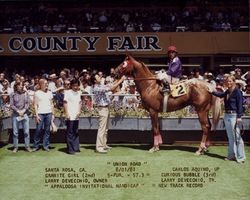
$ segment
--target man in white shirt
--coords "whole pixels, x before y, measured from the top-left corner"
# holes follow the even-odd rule
[[[49,76],[48,80],[49,78],[48,85],[48,90],[52,92],[52,93],[56,92],[57,86],[56,88],[56,83],[55,83],[57,79],[57,75],[56,74],[53,74],[49,75]]]
[[[45,151],[49,151],[49,145],[50,129],[52,118],[52,116],[54,112],[53,100],[53,96],[51,92],[49,91],[48,90],[48,83],[46,79],[40,79],[39,82],[39,90],[36,91],[34,95],[34,103],[35,113],[36,125],[36,129],[34,137],[34,147],[33,151],[35,151],[39,150],[40,139],[41,139],[43,133],[42,129],[44,126],[43,143],[43,148]]]
[[[81,93],[79,89],[80,87],[80,82],[78,79],[74,79],[70,81],[71,89],[67,91],[65,91],[64,98],[64,107],[66,115],[66,121],[67,129],[66,133],[67,151],[70,154],[75,154],[75,152],[80,152],[79,136],[78,132],[79,118],[81,111],[82,104],[81,99]]]
[[[4,73],[0,73],[0,94],[2,90],[2,87],[3,89],[2,83],[5,79],[5,74]]]

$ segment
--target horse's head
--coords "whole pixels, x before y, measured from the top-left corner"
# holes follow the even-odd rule
[[[118,77],[120,77],[124,75],[133,75],[134,70],[135,72],[136,65],[137,67],[140,63],[133,58],[132,56],[128,55],[122,63],[117,67],[116,66],[115,73]]]

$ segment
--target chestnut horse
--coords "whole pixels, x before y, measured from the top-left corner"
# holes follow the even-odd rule
[[[163,111],[165,107],[167,112],[170,112],[178,110],[190,105],[194,106],[199,118],[199,119],[203,133],[202,139],[199,148],[195,153],[199,155],[206,151],[210,143],[209,138],[211,130],[211,124],[209,118],[209,112],[210,108],[213,108],[213,125],[215,128],[219,120],[220,114],[220,102],[217,97],[215,97],[208,92],[208,83],[197,79],[192,79],[188,80],[187,91],[185,95],[177,97],[172,97],[170,94],[166,103],[164,107],[164,95],[161,91],[161,85],[160,81],[156,78],[145,64],[141,62],[137,61],[130,55],[115,69],[116,74],[120,77],[123,75],[133,76],[138,92],[140,93],[143,107],[148,111],[151,118],[152,125],[152,129],[154,136],[154,144],[150,151],[151,152],[159,151],[159,148],[162,143],[162,139],[160,131],[160,125],[158,115],[158,113]]]

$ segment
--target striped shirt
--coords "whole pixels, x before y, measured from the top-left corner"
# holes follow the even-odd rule
[[[10,99],[10,105],[13,110],[13,111],[17,113],[19,111],[25,110],[26,112],[28,109],[30,104],[30,100],[29,95],[25,92],[21,93],[17,92],[13,92],[12,94],[11,92]]]

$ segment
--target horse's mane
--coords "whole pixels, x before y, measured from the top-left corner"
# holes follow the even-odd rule
[[[139,62],[142,66],[142,67],[144,70],[145,71],[149,73],[153,76],[153,74],[149,69],[148,67],[144,62],[140,61]]]

